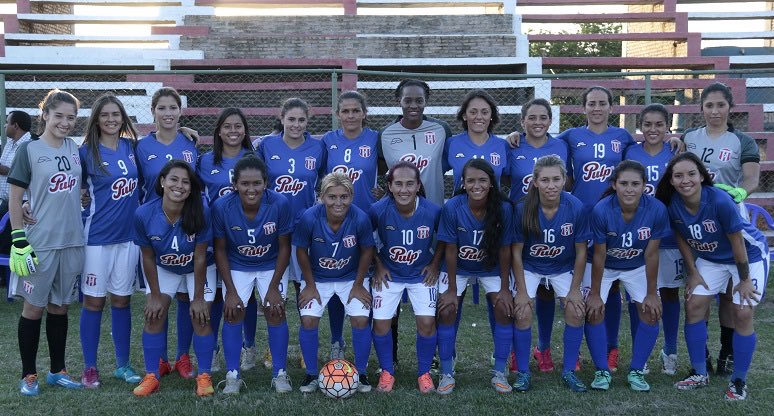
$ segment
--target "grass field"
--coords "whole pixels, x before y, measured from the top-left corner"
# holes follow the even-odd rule
[[[33,398],[23,397],[17,392],[20,367],[16,330],[21,302],[0,304],[0,332],[4,334],[0,347],[0,370],[3,375],[0,387],[0,408],[3,414],[75,415],[80,414],[137,415],[281,414],[286,415],[322,415],[339,413],[349,415],[385,415],[389,414],[454,415],[542,414],[571,415],[605,414],[714,415],[728,414],[771,415],[774,405],[774,303],[771,298],[758,307],[756,315],[758,347],[748,379],[749,401],[740,403],[727,403],[722,400],[725,381],[713,377],[708,388],[690,392],[677,391],[671,384],[678,378],[660,374],[660,361],[651,358],[652,373],[647,378],[653,388],[649,394],[629,391],[626,375],[631,348],[627,314],[623,316],[621,330],[621,370],[614,374],[611,391],[573,394],[562,385],[559,376],[563,323],[558,309],[552,341],[557,372],[539,374],[532,359],[533,389],[525,394],[498,395],[489,385],[489,357],[493,348],[484,304],[474,306],[468,296],[458,341],[457,388],[450,397],[422,396],[416,389],[415,327],[410,305],[404,305],[400,334],[400,364],[395,391],[390,394],[370,393],[342,401],[331,400],[318,393],[306,396],[296,391],[285,395],[277,395],[269,388],[271,374],[261,366],[242,375],[248,387],[237,397],[196,398],[193,391],[194,381],[181,379],[176,374],[163,378],[160,392],[148,398],[138,399],[131,394],[131,386],[110,377],[114,368],[109,325],[109,307],[103,317],[103,330],[99,356],[103,386],[100,390],[70,391],[41,384],[41,395]],[[83,368],[78,332],[80,305],[72,305],[67,361],[70,373],[79,375]],[[288,371],[296,387],[304,374],[298,365],[300,352],[297,342],[298,314],[291,310],[289,317],[291,332]],[[143,296],[136,296],[133,303],[135,320],[132,349],[132,362],[139,371],[143,368],[140,331]],[[45,374],[48,367],[48,354],[44,335],[42,333],[38,364],[39,374]],[[584,345],[581,378],[588,384],[592,378],[592,363]],[[680,376],[688,370],[687,354],[681,332],[679,339]],[[259,318],[258,347],[261,352],[266,346],[266,323]],[[710,332],[711,348],[716,355],[718,340],[717,319],[713,318]],[[328,353],[327,323],[321,326],[321,355]],[[375,370],[378,366],[373,352],[369,367]],[[225,378],[222,372],[213,375],[214,383]],[[170,354],[174,354],[175,339],[170,335]],[[348,324],[344,333],[349,339]],[[371,382],[377,383],[372,373]]]

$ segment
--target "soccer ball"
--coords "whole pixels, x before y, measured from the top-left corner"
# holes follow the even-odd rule
[[[328,397],[336,399],[343,399],[352,396],[357,390],[359,383],[359,375],[354,365],[348,361],[341,359],[334,359],[325,364],[320,371],[318,378],[320,390]]]

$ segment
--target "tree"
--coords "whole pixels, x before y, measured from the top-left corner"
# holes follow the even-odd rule
[[[582,57],[587,56],[610,57],[618,57],[622,56],[622,41],[582,41],[578,42],[568,41],[560,41],[558,42],[530,42],[530,56],[551,57]],[[613,34],[622,33],[623,25],[614,23],[581,23],[577,25],[579,30],[574,33],[587,34]],[[594,72],[591,70],[578,70],[572,72]],[[540,30],[539,34],[549,34],[550,32]],[[572,34],[563,30],[559,34]]]

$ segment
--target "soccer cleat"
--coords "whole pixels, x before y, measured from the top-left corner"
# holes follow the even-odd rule
[[[315,391],[319,387],[318,377],[315,375],[306,374],[304,379],[301,384],[299,388],[300,392],[305,393],[311,393]]]
[[[135,384],[139,383],[142,379],[134,370],[128,362],[125,366],[117,368],[113,373],[113,376],[118,379],[122,380],[128,383]]]
[[[241,386],[245,382],[240,379],[237,370],[231,370],[226,372],[226,379],[217,384],[219,388],[221,383],[225,385],[222,391],[223,394],[234,395],[239,394]]]
[[[344,359],[346,350],[346,343],[343,341],[340,342],[338,341],[331,344],[330,355],[330,360],[339,359]]]
[[[241,353],[240,368],[243,372],[254,368],[256,361],[256,350],[255,345],[251,347],[242,347]]]
[[[627,378],[631,389],[635,391],[646,392],[650,391],[650,386],[647,382],[644,377],[645,373],[639,370],[630,370]]]
[[[503,372],[492,370],[491,373],[492,373],[491,384],[495,391],[502,394],[509,393],[512,391],[512,388],[508,381],[506,376]]]
[[[392,392],[395,381],[395,377],[388,371],[382,371],[379,376],[379,380],[376,388],[376,392],[387,393]]]
[[[650,374],[650,369],[647,362],[644,365],[642,370],[643,374],[647,375]]]
[[[98,370],[94,367],[89,367],[83,371],[82,375],[81,382],[84,388],[91,389],[95,389],[100,387],[100,383],[99,374]]]
[[[673,375],[676,373],[677,365],[677,354],[666,354],[662,349],[660,353],[662,364],[662,373],[669,375]]]
[[[21,379],[19,383],[20,391],[21,395],[32,396],[36,396],[40,393],[39,383],[37,378],[37,374],[29,374]]]
[[[574,392],[578,392],[579,393],[583,392],[587,392],[587,388],[585,384],[581,380],[577,378],[575,372],[570,371],[564,373],[562,377],[564,384]]]
[[[442,374],[439,382],[437,390],[436,390],[439,395],[447,395],[452,393],[454,389],[455,385],[455,380],[452,374]]]
[[[736,380],[730,382],[726,391],[724,395],[724,400],[729,401],[736,401],[745,400],[747,397],[747,388],[746,383],[739,378],[734,379]]]
[[[609,371],[605,370],[596,370],[594,379],[591,384],[591,388],[595,390],[603,390],[605,391],[609,389],[611,380],[611,375]]]
[[[533,356],[537,362],[539,371],[544,372],[552,372],[554,369],[554,365],[552,359],[551,353],[551,349],[549,348],[541,352],[536,345],[533,349]]]
[[[699,388],[708,386],[709,382],[709,378],[708,375],[701,375],[696,373],[695,370],[691,370],[691,373],[684,379],[675,383],[674,385],[677,389],[682,390],[691,390]]]
[[[531,387],[531,376],[528,372],[516,372],[516,379],[512,385],[514,391],[519,392],[524,392],[528,391]]]
[[[618,367],[618,364],[619,352],[618,348],[612,348],[608,353],[608,366],[611,372],[616,372]]]
[[[160,359],[159,362],[159,378],[163,377],[172,373],[172,368],[168,360]]]
[[[221,349],[219,345],[216,345],[213,355],[213,358],[211,364],[210,369],[212,373],[219,372],[221,371],[221,365],[220,367],[221,357]]]
[[[174,366],[174,370],[177,371],[182,378],[189,379],[194,378],[195,375],[192,363],[188,354],[182,354],[176,361]]]
[[[290,378],[285,371],[281,369],[278,372],[277,376],[272,379],[271,384],[274,388],[277,393],[285,393],[292,392],[292,386]]]
[[[367,393],[371,391],[372,387],[369,380],[368,379],[367,374],[363,373],[361,373],[359,379],[357,390],[358,393]]]
[[[436,390],[431,376],[429,372],[418,377],[418,388],[421,393],[424,394],[432,393]]]
[[[85,387],[80,383],[71,379],[66,370],[62,370],[57,373],[53,373],[49,372],[47,376],[46,383],[50,385],[55,385],[69,389],[80,389]]]
[[[263,359],[263,364],[264,368],[268,369],[272,369],[273,363],[271,352],[269,348],[267,348],[264,354]]]
[[[210,375],[207,373],[202,373],[196,377],[196,395],[200,397],[206,397],[214,395],[214,390],[211,379]]]
[[[148,396],[158,391],[160,387],[160,383],[158,379],[154,373],[147,373],[138,386],[133,389],[133,393],[135,396],[142,397]]]
[[[717,365],[715,369],[715,374],[719,376],[730,376],[733,372],[734,366],[733,355],[728,354],[726,357],[717,359]]]

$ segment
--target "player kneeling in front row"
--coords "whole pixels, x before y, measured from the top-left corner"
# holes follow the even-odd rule
[[[585,306],[580,288],[585,269],[587,248],[591,235],[582,202],[571,194],[563,191],[566,181],[565,163],[556,155],[541,156],[536,162],[532,174],[532,182],[524,199],[515,208],[512,254],[512,267],[514,276],[515,296],[512,313],[515,322],[514,341],[519,373],[513,387],[518,391],[527,391],[530,386],[529,363],[529,351],[531,344],[532,302],[541,283],[550,284],[564,303],[565,321],[563,367],[562,380],[574,392],[586,392],[586,386],[575,374],[576,363],[583,336]]]
[[[393,332],[391,328],[392,318],[399,305],[404,289],[408,290],[417,323],[416,350],[418,365],[418,386],[421,393],[429,393],[436,390],[429,372],[437,341],[435,322],[438,271],[443,250],[433,250],[434,236],[438,225],[441,208],[426,199],[418,168],[412,163],[403,161],[393,166],[386,176],[389,195],[373,205],[369,212],[372,225],[376,231],[378,254],[375,258],[376,266],[373,285],[374,346],[382,369],[376,391],[391,392],[394,382]]]
[[[273,360],[273,387],[280,393],[292,391],[289,377],[285,371],[289,333],[284,311],[284,300],[286,296],[288,280],[286,272],[290,257],[290,237],[292,221],[288,202],[284,195],[266,189],[267,171],[265,163],[250,152],[236,163],[233,174],[234,192],[218,199],[213,205],[213,230],[216,261],[223,281],[225,315],[226,319],[222,332],[224,353],[227,370],[223,394],[238,394],[242,383],[240,376],[240,352],[242,348],[242,327],[245,314],[245,305],[256,287],[263,305],[268,329],[268,340]]]
[[[297,256],[303,277],[302,288],[299,298],[301,325],[299,329],[299,342],[306,365],[306,376],[300,387],[300,392],[309,393],[318,388],[318,369],[317,360],[319,343],[318,336],[319,322],[325,307],[333,295],[338,296],[344,304],[346,312],[351,318],[355,365],[360,376],[358,392],[369,392],[371,387],[366,374],[371,345],[371,331],[368,320],[372,299],[368,289],[367,273],[373,259],[374,246],[373,231],[367,214],[352,204],[353,196],[353,184],[349,177],[342,173],[330,173],[321,180],[320,197],[321,203],[306,210],[297,225],[293,235],[292,244],[297,247]]]
[[[731,279],[733,287],[733,294],[735,330],[733,335],[734,357],[734,369],[724,399],[733,401],[747,399],[746,377],[756,345],[756,336],[753,323],[754,308],[758,303],[766,286],[769,264],[769,250],[766,239],[757,229],[741,216],[736,205],[726,192],[713,187],[708,171],[697,155],[684,152],[670,162],[657,189],[657,197],[667,205],[669,216],[683,258],[686,273],[685,336],[688,351],[693,368],[689,376],[674,386],[682,391],[708,386],[709,380],[705,358],[707,331],[705,320],[715,295],[724,291]]]

